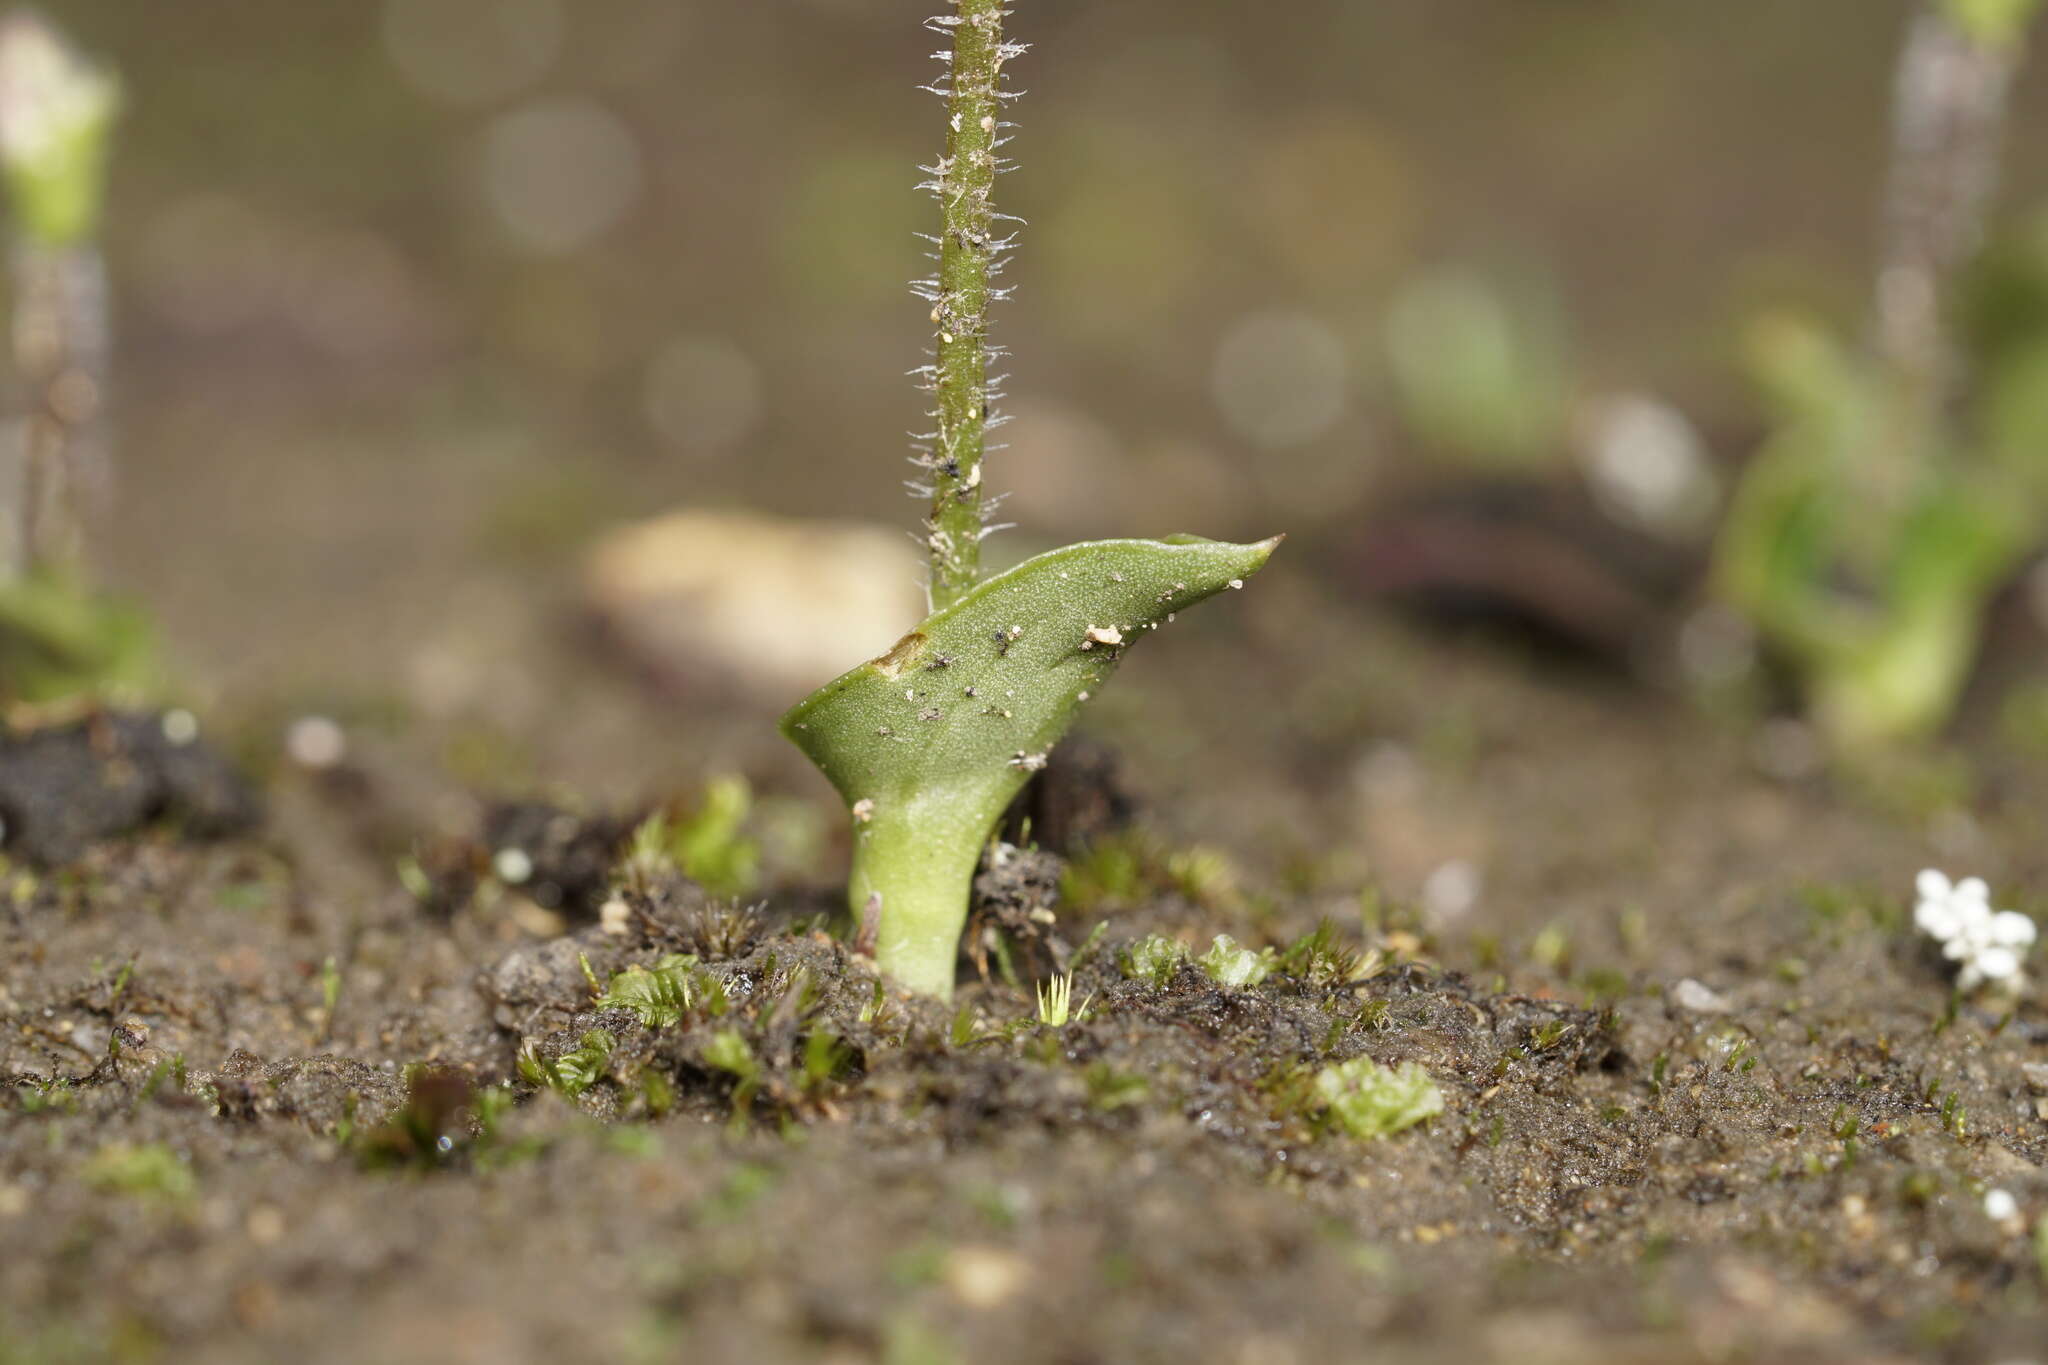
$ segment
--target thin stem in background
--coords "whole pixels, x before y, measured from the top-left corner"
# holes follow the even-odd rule
[[[1931,434],[1957,380],[1946,325],[1947,296],[1957,269],[1981,245],[1988,208],[1997,183],[1999,156],[2011,84],[2020,46],[1966,30],[1944,0],[1931,0],[1912,20],[1900,56],[1894,89],[1892,152],[1883,208],[1881,257],[1876,290],[1876,348],[1900,383],[1911,409],[1910,432],[1918,438]]]
[[[1001,353],[988,343],[990,305],[1007,294],[993,284],[1015,239],[997,234],[992,192],[996,176],[1004,169],[1002,106],[1012,95],[1002,89],[1002,66],[1026,49],[1003,39],[1003,0],[954,0],[956,13],[932,18],[927,26],[950,37],[948,84],[934,89],[947,102],[949,131],[944,157],[924,171],[941,208],[937,277],[918,283],[918,294],[929,301],[937,338],[933,364],[919,372],[937,401],[930,413],[937,428],[922,439],[915,461],[928,475],[912,489],[931,500],[924,536],[931,563],[930,591],[934,609],[951,604],[975,586],[980,577],[980,541],[987,532],[982,476],[987,431],[1002,420],[993,414],[989,361]]]
[[[14,313],[10,349],[26,409],[14,426],[12,451],[20,493],[16,571],[48,571],[75,574],[87,568],[92,542],[102,527],[111,494],[111,472],[103,416],[110,365],[107,285],[101,255],[93,246],[54,246],[25,242],[16,246],[13,258]]]

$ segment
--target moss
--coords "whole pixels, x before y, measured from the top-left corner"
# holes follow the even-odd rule
[[[1314,1094],[1326,1108],[1328,1118],[1356,1138],[1373,1139],[1400,1132],[1444,1111],[1444,1099],[1429,1073],[1412,1061],[1390,1069],[1365,1056],[1324,1067],[1314,1078]]]
[[[163,1143],[132,1144],[115,1143],[102,1147],[87,1161],[80,1176],[93,1189],[167,1205],[181,1205],[189,1202],[197,1195],[197,1181],[187,1162]]]
[[[1122,973],[1127,979],[1144,981],[1155,987],[1165,986],[1186,956],[1186,949],[1176,941],[1155,933],[1128,945],[1118,957]]]
[[[595,1029],[583,1033],[577,1047],[554,1057],[547,1057],[532,1045],[522,1051],[518,1059],[519,1075],[529,1084],[550,1089],[570,1099],[580,1096],[609,1071],[611,1056],[617,1044],[614,1036],[605,1030]]]
[[[1209,950],[1196,960],[1196,965],[1217,984],[1233,989],[1255,986],[1263,982],[1274,969],[1278,960],[1272,949],[1266,948],[1256,952],[1242,947],[1229,935],[1217,935]]]
[[[701,974],[695,954],[672,954],[661,959],[653,969],[632,965],[613,975],[604,993],[595,1001],[599,1009],[623,1009],[632,1012],[644,1028],[657,1029],[675,1026],[706,993],[698,984]]]
[[[1069,862],[1061,878],[1061,900],[1078,911],[1091,912],[1135,902],[1145,894],[1151,883],[1150,865],[1157,860],[1157,851],[1152,841],[1141,834],[1129,833],[1098,840]]]

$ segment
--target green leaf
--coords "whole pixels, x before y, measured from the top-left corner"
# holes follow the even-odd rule
[[[147,617],[127,603],[89,591],[64,575],[44,572],[0,583],[0,700],[49,702],[77,695],[146,690],[155,675],[154,642]]]
[[[883,967],[920,991],[949,995],[954,954],[979,848],[1003,809],[1069,728],[1081,703],[1105,682],[1129,646],[1194,603],[1238,585],[1265,563],[1280,538],[1246,545],[1173,537],[1081,543],[1041,555],[987,581],[933,615],[881,657],[862,664],[804,700],[783,718],[782,729],[841,792],[854,816],[855,862],[849,898],[858,917],[874,894],[882,895],[879,959]]]
[[[1943,8],[1951,21],[1975,42],[1998,48],[2014,48],[2023,40],[2026,28],[2039,10],[2041,0],[1945,0]]]

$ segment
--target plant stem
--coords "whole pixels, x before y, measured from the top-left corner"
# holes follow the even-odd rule
[[[92,244],[54,245],[25,240],[16,245],[13,258],[14,312],[11,337],[15,372],[24,386],[27,411],[13,426],[11,455],[18,518],[5,572],[77,574],[85,568],[94,536],[103,524],[111,479],[103,417],[109,365],[107,288],[101,255]]]
[[[926,182],[940,203],[939,274],[919,288],[932,304],[931,318],[938,332],[934,365],[925,373],[937,401],[931,414],[938,424],[918,462],[930,473],[931,508],[926,524],[932,606],[939,609],[963,597],[980,579],[980,541],[984,533],[981,468],[990,416],[988,310],[1004,293],[992,284],[1010,240],[994,236],[993,184],[1000,168],[1001,69],[1024,49],[1003,39],[1004,0],[952,0],[957,12],[930,20],[930,27],[951,34],[950,83],[943,91],[949,114],[948,147]]]
[[[988,822],[973,802],[952,800],[943,788],[935,799],[883,804],[856,826],[848,896],[858,915],[871,896],[883,896],[875,958],[884,971],[910,990],[942,999],[951,998],[961,935],[968,909],[972,881],[988,831]]]
[[[1931,0],[1911,21],[1899,59],[1894,91],[1891,161],[1883,208],[1883,238],[1876,294],[1876,349],[1900,382],[1907,407],[1907,440],[1923,441],[1936,430],[1955,376],[1944,313],[1955,270],[1980,244],[1986,212],[1994,188],[2011,79],[2019,58],[2018,26],[2005,40],[1967,28],[1956,16],[1954,0]]]

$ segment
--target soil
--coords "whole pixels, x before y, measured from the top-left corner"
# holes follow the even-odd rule
[[[1260,613],[1161,645],[1168,675],[1258,656],[1279,676],[1333,680],[1277,713],[1203,687],[1206,781],[1072,844],[1061,898],[1045,851],[986,872],[975,943],[1003,943],[1024,972],[1070,963],[1078,1017],[1054,1029],[990,954],[984,983],[965,954],[957,1010],[894,995],[850,948],[823,868],[741,910],[677,876],[634,871],[597,919],[589,865],[628,825],[473,797],[456,834],[419,829],[411,890],[390,855],[411,810],[439,806],[366,758],[350,778],[275,771],[262,831],[198,843],[188,822],[98,843],[61,871],[10,864],[0,904],[0,1360],[1193,1360],[1843,1361],[2031,1359],[2048,1328],[2034,1222],[2048,1214],[2048,1011],[1952,996],[1946,964],[1909,932],[1907,890],[1923,862],[1986,873],[2001,888],[2042,885],[2038,773],[1979,742],[1966,787],[1928,767],[1872,785],[1794,777],[1736,727],[1633,684],[1349,617],[1281,573]],[[1365,1140],[1329,1121],[1312,1089],[1322,1067],[1359,1056],[1427,1069],[1445,1111],[1407,1132]],[[1152,932],[1201,948],[1220,932],[1282,953],[1265,981],[1230,990],[1185,961],[1161,982],[1126,975],[1122,950]],[[666,1017],[601,1005],[591,985],[666,962],[691,988]],[[1178,734],[1103,714],[1128,773],[1161,773]],[[532,844],[565,891],[548,906],[491,875],[498,850]],[[1429,875],[1451,861],[1484,871],[1460,896]],[[1235,864],[1188,846],[1189,829],[1236,848]],[[1128,705],[1164,713],[1139,668]],[[2016,1215],[1986,1212],[1988,1189],[2013,1195]]]

